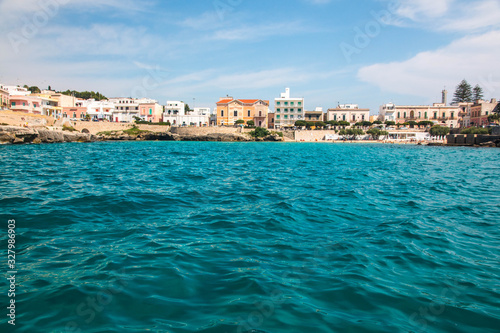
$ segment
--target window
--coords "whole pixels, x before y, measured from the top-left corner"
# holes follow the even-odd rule
[[[427,119],[427,112],[424,113],[424,118]]]
[[[298,111],[297,112],[301,113],[302,111],[302,109],[300,108],[296,110]],[[299,104],[300,104],[300,103],[299,102]]]
[[[23,106],[26,106],[25,103],[26,102],[23,102]]]
[[[398,118],[401,118],[401,115],[399,111],[398,114]]]
[[[250,110],[246,111],[248,112],[248,117],[252,116],[251,115],[251,111]]]
[[[284,112],[287,113],[288,113],[288,109],[285,109]]]
[[[224,110],[221,110],[221,117],[225,116],[224,115]]]
[[[434,119],[437,119],[437,112],[434,112]]]
[[[152,115],[152,109],[150,107],[149,112],[149,114]]]
[[[298,105],[301,106],[302,104],[302,102],[298,102]]]
[[[236,109],[234,112],[234,117],[238,117],[238,112]]]
[[[418,118],[421,118],[421,112],[418,113]]]
[[[446,114],[444,111],[442,114],[442,118],[446,118]]]
[[[451,112],[451,118],[454,119],[454,112]]]
[[[76,112],[73,113],[73,118],[76,118]]]
[[[334,121],[337,121],[337,115],[335,113],[334,117]]]
[[[279,107],[281,104],[281,102],[278,101],[277,104]]]
[[[280,115],[276,115],[276,119],[280,119]]]
[[[283,103],[286,105],[284,106],[288,106],[288,102]]]
[[[408,113],[404,112],[404,118],[407,118],[407,114]]]
[[[288,119],[288,115],[285,115],[284,118],[287,119]]]
[[[293,106],[294,106],[294,102],[291,102],[290,105]]]
[[[346,115],[344,113],[343,117],[343,121],[346,121]]]
[[[294,119],[294,115],[290,115],[290,119]]]
[[[276,110],[277,113],[280,113],[280,109],[278,107]]]

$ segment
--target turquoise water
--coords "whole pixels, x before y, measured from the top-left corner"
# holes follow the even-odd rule
[[[0,246],[7,262],[7,220],[16,219],[17,253],[16,332],[259,332],[499,332],[500,322],[500,149],[484,149],[379,145],[351,145],[276,143],[120,142],[112,143],[0,146],[0,217],[3,228]],[[7,279],[0,279],[2,333],[12,329],[6,324]]]

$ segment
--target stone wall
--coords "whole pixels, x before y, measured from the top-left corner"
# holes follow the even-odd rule
[[[480,145],[480,144],[492,141],[500,140],[500,135],[491,135],[463,134],[457,135],[447,135],[447,144],[450,146],[469,146]]]
[[[295,141],[304,141],[308,142],[323,141],[326,135],[336,135],[335,131],[333,130],[298,130],[300,131],[295,131]]]
[[[15,126],[25,126],[26,124],[31,127],[40,127],[51,126],[55,123],[55,119],[52,117],[33,114],[16,111],[6,110],[2,110],[0,113],[0,124],[5,124]]]
[[[98,122],[76,121],[72,123],[74,128],[80,132],[84,129],[88,130],[90,134],[96,134],[100,132],[117,131],[125,130],[130,128],[134,125],[130,123]],[[155,132],[165,132],[169,131],[170,127],[169,126],[151,125],[137,125],[138,129],[145,130]]]

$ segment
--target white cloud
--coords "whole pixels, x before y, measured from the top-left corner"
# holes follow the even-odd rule
[[[285,23],[264,24],[251,26],[247,26],[238,28],[217,30],[212,37],[213,39],[218,40],[236,41],[241,40],[254,40],[267,38],[273,36],[296,34],[307,30],[298,22],[283,22]]]
[[[433,96],[445,86],[454,87],[461,79],[466,78],[471,83],[479,83],[491,97],[500,95],[500,69],[497,65],[500,52],[500,30],[462,38],[438,50],[419,53],[407,61],[376,64],[361,68],[358,73],[358,77],[363,81],[376,85],[383,91],[404,94],[426,97]]]
[[[398,26],[411,26],[440,31],[463,32],[477,32],[500,27],[500,2],[497,0],[480,0],[471,2],[463,0],[398,0],[390,6],[393,16],[391,20],[390,24]]]

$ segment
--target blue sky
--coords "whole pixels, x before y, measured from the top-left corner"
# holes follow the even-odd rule
[[[452,95],[456,85],[464,78],[483,87],[487,98],[500,98],[500,2],[496,0],[465,1],[461,0],[290,0],[286,1],[236,0],[143,0],[30,0],[16,1],[4,0],[0,2],[1,22],[0,82],[4,84],[25,84],[62,90],[70,89],[99,91],[109,97],[151,97],[163,104],[168,100],[182,100],[192,105],[214,107],[219,97],[228,95],[238,98],[257,98],[273,100],[287,87],[291,88],[293,97],[305,97],[306,109],[335,107],[339,103],[356,103],[377,113],[379,105],[390,102],[401,104],[427,104],[440,101],[441,90],[446,86]]]

